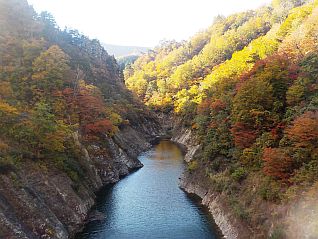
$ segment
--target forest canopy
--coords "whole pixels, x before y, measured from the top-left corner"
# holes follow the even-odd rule
[[[78,144],[78,136],[82,144],[103,144],[105,137],[112,137],[122,125],[129,124],[130,119],[136,117],[135,113],[142,107],[125,87],[119,67],[114,57],[108,55],[97,39],[92,40],[73,29],[60,29],[51,14],[44,12],[37,14],[26,0],[0,0],[0,7],[0,133],[0,171],[6,172],[14,169],[26,160],[41,160],[64,170],[73,180],[77,180],[83,170],[77,160],[85,156]],[[93,152],[106,157],[108,152]]]
[[[318,73],[318,1],[274,0],[271,5],[251,11],[235,14],[228,17],[219,16],[214,20],[214,24],[206,30],[198,33],[187,41],[181,42],[167,41],[140,57],[132,64],[127,66],[124,73],[126,86],[155,111],[170,114],[182,120],[185,127],[191,128],[203,147],[202,152],[196,159],[206,166],[206,173],[211,176],[212,181],[226,176],[221,185],[228,185],[226,177],[230,180],[239,175],[245,178],[258,172],[273,182],[278,183],[283,190],[310,182],[314,182],[318,179],[314,172],[318,172],[318,139],[317,135],[318,117]],[[230,193],[230,186],[224,186],[224,190]],[[259,187],[259,195],[261,192],[263,185]],[[219,158],[226,158],[222,161],[218,161]]]

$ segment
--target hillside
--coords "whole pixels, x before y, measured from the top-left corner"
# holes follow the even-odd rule
[[[97,40],[92,40],[74,30],[62,30],[58,28],[52,15],[45,12],[38,14],[28,4],[26,0],[0,0],[0,154],[0,238],[67,238],[75,233],[82,225],[94,203],[97,191],[105,185],[116,182],[123,176],[143,165],[137,160],[137,155],[151,146],[149,142],[154,136],[162,133],[159,125],[151,113],[125,88],[119,67],[114,57],[109,55]]]
[[[101,215],[96,210],[95,215],[88,216],[99,190],[118,181],[123,177],[144,165],[136,158],[162,136],[187,147],[185,158],[187,168],[179,184],[183,189],[202,198],[202,204],[206,205],[224,236],[235,239],[283,239],[318,238],[318,8],[318,0],[274,0],[270,6],[231,15],[216,17],[212,26],[183,42],[165,41],[153,49],[105,45],[74,30],[61,30],[48,12],[36,13],[26,0],[0,0],[0,238],[55,238],[59,239],[72,238],[84,223]],[[169,204],[167,194],[161,206],[166,206],[173,220],[174,204]],[[121,203],[131,206],[122,196]],[[122,206],[110,201],[110,207]],[[156,219],[147,209],[146,223],[148,215]],[[145,187],[146,194],[154,189]],[[131,192],[143,186],[138,184]]]
[[[108,53],[108,54],[113,55],[117,58],[120,58],[130,56],[139,56],[146,52],[151,48],[146,47],[134,46],[127,46],[115,45],[103,43],[102,45]]]
[[[223,233],[231,238],[265,238],[318,238],[317,225],[317,204],[303,203],[312,195],[311,200],[317,199],[318,143],[318,1],[274,0],[270,6],[225,17],[216,18],[213,25],[205,31],[198,33],[186,42],[166,42],[138,58],[134,64],[127,66],[124,73],[126,86],[147,105],[165,120],[172,117],[174,121],[172,132],[175,136],[175,140],[189,145],[188,161],[188,171],[185,175],[182,185],[187,191],[199,194],[215,216],[223,215],[219,222],[220,228],[226,220],[230,225],[223,227]],[[304,210],[312,210],[310,216],[299,212],[299,205],[303,206]]]

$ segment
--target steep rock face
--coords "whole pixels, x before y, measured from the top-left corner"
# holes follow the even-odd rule
[[[175,142],[185,146],[186,148],[186,153],[184,159],[186,162],[190,162],[195,154],[200,148],[201,147],[200,144],[197,143],[198,141],[194,135],[193,135],[191,130],[186,128],[180,128],[182,129],[174,130],[175,131],[174,135],[171,140]]]
[[[94,204],[95,192],[106,184],[117,182],[123,176],[142,165],[137,159],[137,155],[149,147],[151,138],[163,133],[154,116],[125,88],[120,68],[114,57],[109,55],[96,38],[92,40],[73,29],[60,30],[52,16],[46,12],[37,14],[27,0],[0,0],[0,88],[5,88],[0,94],[0,104],[6,108],[0,112],[0,238],[66,238],[77,230],[85,219],[90,208]],[[15,114],[9,113],[12,108]]]
[[[225,203],[225,196],[211,190],[206,182],[206,178],[202,175],[185,173],[182,178],[179,186],[187,192],[195,194],[199,196],[202,200],[202,204],[208,207],[209,211],[213,217],[215,222],[224,236],[225,238],[234,239],[242,239],[253,238],[252,234],[249,229],[248,226],[243,223],[237,218],[233,214],[233,213]]]
[[[81,144],[80,138],[78,134],[73,135],[74,138],[81,147],[85,156],[77,161],[84,170],[82,180],[74,182],[69,175],[53,166],[46,166],[50,163],[43,164],[36,162],[24,162],[18,170],[9,174],[0,174],[0,238],[58,238],[63,239],[73,235],[80,227],[86,218],[90,208],[94,204],[95,192],[103,186],[112,183],[117,182],[121,176],[127,175],[132,170],[143,166],[137,159],[137,155],[151,146],[149,140],[154,136],[164,134],[154,118],[141,118],[142,123],[138,127],[126,126],[121,129],[114,137],[106,139],[106,148],[109,153],[109,157],[97,157],[90,155],[89,150]],[[94,150],[98,150],[102,146],[94,145],[90,145]]]
[[[180,183],[180,187],[184,190],[189,193],[195,194],[202,199],[202,204],[208,207],[209,211],[212,215],[215,222],[218,226],[225,237],[231,239],[240,239],[253,238],[251,233],[248,227],[242,221],[235,217],[231,211],[228,207],[224,202],[224,196],[210,189],[208,180],[204,174],[204,170],[197,170],[194,172],[185,172],[182,177]],[[177,143],[184,145],[186,148],[185,161],[190,162],[201,147],[201,145],[197,143],[198,141],[191,131],[190,129],[183,128],[179,128],[174,130],[174,137],[172,137],[172,140]]]

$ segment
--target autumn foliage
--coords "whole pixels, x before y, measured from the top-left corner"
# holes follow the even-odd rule
[[[263,169],[264,173],[277,179],[286,180],[290,177],[293,170],[293,162],[292,158],[285,153],[284,150],[276,148],[265,148],[263,153],[264,167]]]
[[[116,60],[108,54],[97,40],[91,40],[77,31],[67,29],[63,31],[58,28],[53,17],[47,11],[38,15],[26,0],[9,0],[0,2],[0,20],[1,24],[0,41],[0,132],[1,151],[0,160],[4,157],[19,160],[32,159],[36,160],[49,159],[60,164],[67,161],[81,158],[81,151],[74,139],[77,136],[81,143],[88,143],[103,144],[102,138],[113,135],[118,128],[112,124],[118,125],[122,122],[121,111],[130,112],[126,105],[128,101],[134,105],[127,91],[118,81],[120,77]],[[69,164],[65,164],[66,169]],[[117,108],[112,106],[116,104]]]
[[[251,127],[246,124],[238,122],[234,124],[231,130],[232,133],[234,138],[235,146],[239,148],[247,148],[251,146],[257,137],[257,131]]]
[[[308,112],[307,112],[295,119],[293,123],[286,131],[288,138],[292,141],[294,146],[297,147],[304,148],[308,147],[310,148],[314,147],[318,147],[318,111],[313,112],[312,111]]]
[[[64,89],[62,93],[65,100],[68,106],[67,110],[70,114],[75,115],[75,118],[77,118],[80,125],[83,133],[87,136],[86,139],[92,139],[94,135],[97,136],[101,136],[107,134],[111,134],[115,131],[115,127],[108,118],[112,116],[110,114],[108,117],[105,103],[98,88],[92,85],[87,85],[84,81],[80,81],[78,85],[78,89],[76,90],[69,88]]]
[[[86,124],[84,127],[84,132],[87,134],[108,134],[112,132],[114,127],[111,122],[110,120],[105,119],[94,122]]]
[[[226,104],[221,100],[220,99],[216,99],[213,103],[212,101],[211,107],[213,110],[217,112],[226,108]]]
[[[211,99],[206,99],[204,100],[199,104],[197,109],[197,113],[203,115],[209,114],[211,110]]]

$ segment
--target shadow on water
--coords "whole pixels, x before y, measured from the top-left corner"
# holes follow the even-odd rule
[[[139,159],[145,166],[126,177],[116,184],[105,187],[97,194],[97,200],[95,205],[91,210],[103,213],[105,216],[105,220],[98,220],[87,223],[82,232],[76,235],[76,239],[92,238],[97,239],[132,239],[157,238],[190,239],[194,238],[203,239],[217,239],[221,238],[220,234],[212,218],[208,213],[207,208],[201,205],[199,198],[194,195],[183,192],[178,186],[180,176],[184,170],[183,155],[182,150],[175,144],[167,140],[162,140],[150,150],[140,155]]]

